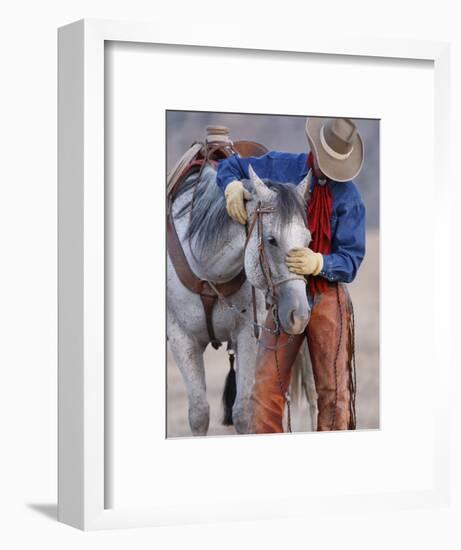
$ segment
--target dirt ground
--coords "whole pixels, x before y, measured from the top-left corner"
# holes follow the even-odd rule
[[[379,429],[379,238],[377,229],[367,232],[367,253],[356,280],[349,287],[355,309],[356,325],[357,393],[357,429]],[[208,346],[205,355],[205,362],[208,398],[210,405],[211,417],[209,435],[230,435],[235,434],[234,428],[221,425],[222,412],[221,397],[225,379],[229,366],[225,346],[217,351]],[[167,353],[167,437],[191,436],[187,416],[187,398],[181,375],[171,355]],[[293,413],[293,431],[307,431],[307,409],[303,405]]]

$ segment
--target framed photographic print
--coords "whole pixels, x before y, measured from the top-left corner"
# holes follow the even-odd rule
[[[220,435],[379,428],[379,120],[310,117],[283,115],[170,111],[166,112],[167,169],[170,175],[168,232],[167,297],[169,353],[167,364],[167,437],[198,435]],[[314,185],[316,180],[309,167],[309,154],[315,145],[323,150],[320,120],[333,128],[355,131],[355,158],[320,157],[326,171],[347,162],[352,172],[335,176],[350,181]],[[274,189],[274,212],[261,213],[260,246],[251,246],[257,239],[256,215],[251,212],[254,191],[239,202],[251,211],[243,224],[236,222],[226,211],[226,202],[239,201],[237,178],[247,177],[247,188],[253,188],[247,171],[250,167]],[[317,280],[296,269],[298,260],[305,272],[304,261],[326,258]],[[212,288],[195,292],[193,273],[199,273],[202,279],[221,282],[219,295]],[[320,235],[328,233],[322,256],[309,255],[302,245],[321,246]],[[267,329],[275,318],[283,326],[279,335],[272,336]],[[298,232],[296,215],[309,213],[310,220],[301,220]],[[326,204],[331,211],[325,211],[326,221],[315,214]],[[237,199],[219,187],[237,188]],[[309,208],[296,200],[307,192]],[[267,258],[268,274],[261,273],[261,260]],[[231,134],[247,137],[248,130],[253,141],[233,139]],[[208,152],[208,162],[204,167],[203,158]],[[203,147],[198,140],[205,133]],[[179,242],[181,232],[186,236]]]
[[[346,36],[328,42],[315,35],[291,40],[256,34],[243,43],[223,34],[201,40],[152,25],[84,20],[59,29],[59,519],[82,529],[304,516],[330,510],[442,505],[449,495],[447,405],[440,390],[450,363],[449,301],[444,300],[442,260],[450,248],[449,185],[446,148],[448,56],[444,43],[353,40]],[[297,481],[273,485],[273,479],[285,478],[287,467]],[[424,274],[407,272],[424,258]],[[418,187],[417,205],[411,191]],[[437,376],[432,370],[437,355]]]

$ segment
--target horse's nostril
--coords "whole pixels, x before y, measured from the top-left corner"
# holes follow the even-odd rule
[[[296,309],[294,309],[289,312],[288,317],[288,321],[290,325],[290,326],[294,327],[298,325],[305,325],[309,321],[310,315],[309,313],[305,314],[299,312],[298,313]]]

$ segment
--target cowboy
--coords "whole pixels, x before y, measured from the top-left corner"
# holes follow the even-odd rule
[[[247,220],[244,201],[248,196],[241,180],[249,178],[249,164],[262,179],[299,184],[311,170],[311,186],[307,206],[307,219],[312,238],[309,248],[291,250],[285,261],[292,272],[307,277],[308,297],[312,307],[310,320],[303,334],[290,336],[282,332],[277,336],[264,330],[258,348],[255,382],[252,392],[253,416],[251,430],[255,433],[283,432],[283,417],[286,401],[283,390],[289,386],[292,366],[305,337],[307,338],[318,399],[318,412],[317,427],[318,431],[355,429],[354,383],[352,371],[352,307],[345,283],[353,282],[365,254],[365,208],[358,189],[352,181],[360,172],[364,156],[363,142],[354,122],[346,118],[308,118],[305,126],[310,152],[298,154],[279,152],[270,152],[260,157],[241,158],[235,155],[219,162],[216,181],[225,194],[228,215],[243,225]],[[274,328],[273,316],[268,314],[266,324],[267,328]],[[274,343],[279,347],[276,366],[273,351]]]

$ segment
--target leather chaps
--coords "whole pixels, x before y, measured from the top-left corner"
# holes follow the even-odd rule
[[[352,308],[346,286],[342,284],[331,284],[325,293],[315,295],[310,319],[305,332],[299,335],[290,336],[283,332],[276,336],[268,331],[261,331],[261,340],[258,346],[255,381],[251,396],[252,404],[251,433],[274,433],[283,432],[283,417],[285,406],[285,395],[290,383],[292,367],[303,341],[307,337],[318,399],[318,431],[355,429],[352,399],[352,351],[351,322]],[[266,327],[273,330],[275,324],[269,311],[266,321]],[[277,362],[275,356],[273,347],[277,347]]]

